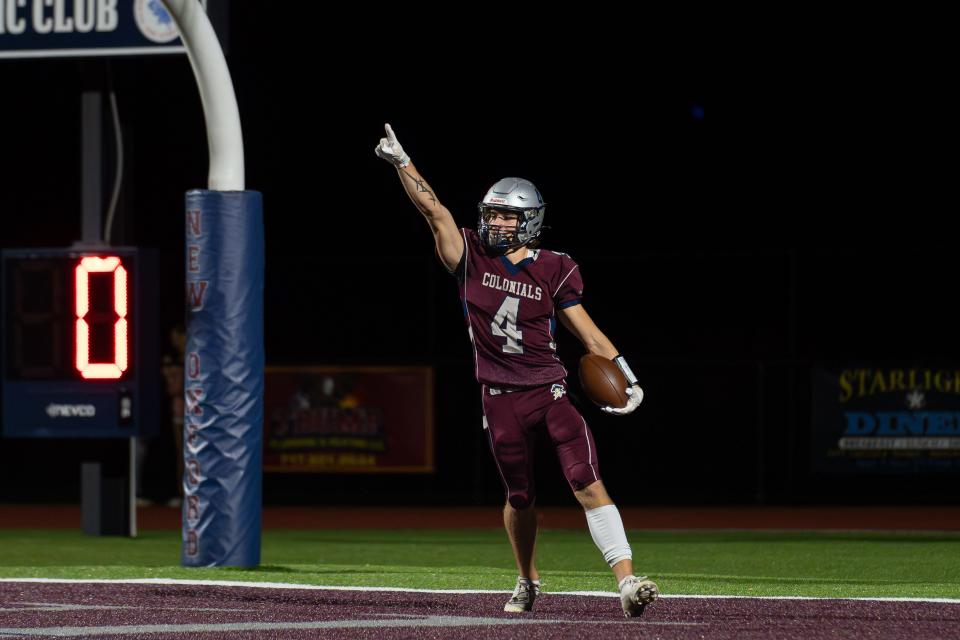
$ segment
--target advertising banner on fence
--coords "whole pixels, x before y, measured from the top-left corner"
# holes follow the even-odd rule
[[[433,372],[429,367],[267,367],[265,379],[265,400],[264,468],[265,472],[366,473],[433,472]]]
[[[812,422],[813,470],[823,472],[852,472],[903,473],[960,471],[960,369],[945,367],[891,366],[878,367],[850,366],[829,370],[822,368],[813,370],[812,391]]]

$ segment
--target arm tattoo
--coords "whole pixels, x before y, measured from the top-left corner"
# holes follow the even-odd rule
[[[423,193],[427,193],[433,204],[438,203],[433,193],[431,192],[426,183],[422,178],[417,178],[404,169],[401,169],[402,173],[408,176],[415,184],[418,192]]]

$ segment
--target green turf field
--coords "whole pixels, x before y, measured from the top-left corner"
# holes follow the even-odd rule
[[[0,530],[0,577],[224,579],[316,584],[450,589],[465,588],[511,590],[516,573],[505,533],[495,530],[422,530],[266,531],[263,535],[262,566],[255,570],[229,569],[188,569],[179,566],[180,535],[178,531],[145,531],[137,538],[89,537],[72,530]],[[665,594],[685,594],[928,597],[960,597],[960,533],[634,531],[629,533],[637,569],[657,580]],[[537,554],[545,591],[613,590],[613,578],[586,531],[541,530]]]

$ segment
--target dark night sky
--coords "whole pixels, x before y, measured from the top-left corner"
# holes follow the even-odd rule
[[[925,213],[925,191],[904,185],[912,165],[894,161],[890,135],[881,136],[868,109],[875,79],[870,70],[799,73],[801,66],[755,66],[749,76],[725,66],[715,40],[705,40],[690,23],[558,11],[547,20],[490,9],[426,26],[412,13],[358,17],[299,7],[295,16],[246,3],[231,4],[229,56],[244,128],[248,187],[265,193],[268,299],[300,309],[316,305],[334,290],[364,317],[385,305],[367,292],[391,258],[415,265],[400,284],[386,278],[386,290],[430,277],[439,304],[451,297],[433,260],[429,233],[389,166],[372,154],[385,122],[391,122],[406,150],[462,226],[475,224],[476,202],[491,183],[507,174],[533,179],[548,200],[546,247],[569,252],[583,264],[590,307],[614,324],[629,350],[681,357],[916,356],[950,353],[944,333],[913,313],[899,316],[896,327],[863,321],[853,333],[842,326],[871,312],[882,318],[892,299],[935,300],[948,284],[949,239]],[[205,186],[207,161],[202,114],[191,71],[184,57],[0,62],[7,89],[0,104],[4,141],[0,162],[4,246],[65,245],[79,236],[79,93],[85,77],[96,86],[108,72],[117,91],[128,159],[117,234],[125,243],[160,247],[169,269],[162,289],[173,321],[181,294],[183,191]],[[280,360],[297,351],[281,329],[289,316],[268,305],[269,345]],[[639,302],[650,337],[644,341],[617,313],[627,300]],[[704,119],[693,118],[693,107],[704,108]]]
[[[229,57],[244,129],[248,188],[264,192],[268,259],[268,288],[290,259],[318,260],[371,258],[432,259],[431,240],[425,224],[405,196],[392,169],[372,153],[387,121],[392,122],[402,144],[461,225],[474,225],[476,203],[490,184],[508,174],[533,179],[548,200],[549,246],[575,255],[631,257],[642,251],[680,250],[691,244],[715,243],[719,222],[700,213],[713,198],[714,161],[710,156],[705,122],[692,118],[691,108],[705,105],[706,62],[681,42],[659,51],[628,30],[608,42],[587,43],[584,32],[536,31],[485,28],[490,22],[470,19],[425,32],[385,20],[392,28],[307,14],[297,21],[235,3],[231,16]],[[3,246],[65,245],[79,236],[79,94],[83,85],[102,85],[108,74],[117,93],[127,157],[117,237],[126,243],[161,247],[171,270],[182,268],[182,192],[205,185],[207,162],[202,113],[189,65],[182,56],[87,61],[65,60],[3,62],[0,68],[18,99],[1,101],[0,115],[6,123],[0,178],[5,193]],[[179,302],[179,276],[165,280],[164,295]],[[377,301],[357,296],[357,304],[373,307]],[[698,231],[688,222],[696,216],[706,225]]]

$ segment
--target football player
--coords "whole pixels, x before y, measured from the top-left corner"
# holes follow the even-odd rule
[[[628,404],[623,407],[603,407],[606,413],[628,415],[638,407],[644,395],[627,363],[581,305],[583,285],[577,264],[566,254],[538,248],[545,215],[545,201],[531,181],[506,177],[489,188],[479,205],[478,229],[460,228],[405,153],[389,123],[375,153],[393,165],[408,196],[427,221],[434,236],[437,257],[458,282],[468,332],[474,351],[475,376],[481,385],[484,427],[506,494],[503,521],[513,549],[519,574],[514,592],[503,610],[516,613],[531,611],[541,586],[534,556],[537,527],[533,466],[534,440],[544,427],[553,444],[567,481],[585,513],[591,535],[617,579],[623,612],[628,617],[638,616],[660,594],[654,581],[633,574],[632,554],[620,516],[601,479],[594,440],[587,423],[567,397],[566,369],[556,355],[555,332],[557,317],[581,341],[588,352],[614,360],[628,379]]]

